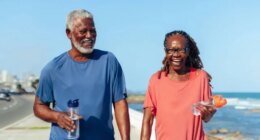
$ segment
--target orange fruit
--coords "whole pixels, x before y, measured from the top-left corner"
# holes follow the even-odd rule
[[[217,95],[213,96],[214,103],[216,108],[220,108],[227,104],[227,100],[220,95]]]

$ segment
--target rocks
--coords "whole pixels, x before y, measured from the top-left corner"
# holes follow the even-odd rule
[[[260,113],[260,108],[256,109],[251,109],[248,111],[256,113]]]
[[[226,128],[223,128],[219,129],[214,129],[206,133],[208,140],[252,140],[252,139],[244,137],[241,133],[242,132],[238,131],[231,132]]]
[[[222,129],[214,129],[208,132],[208,134],[214,135],[219,134],[226,134],[230,131],[229,130],[225,128],[220,128]]]

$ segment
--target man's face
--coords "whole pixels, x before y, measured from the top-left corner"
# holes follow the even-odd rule
[[[89,18],[86,18],[82,19],[77,19],[75,20],[71,31],[67,31],[67,34],[71,41],[74,48],[75,47],[80,53],[85,54],[89,54],[93,52],[93,50],[96,38],[96,33],[95,26],[93,20],[94,19]]]

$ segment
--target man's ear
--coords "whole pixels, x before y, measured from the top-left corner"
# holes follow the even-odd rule
[[[70,29],[66,29],[65,32],[66,30],[66,34],[69,39],[71,39],[71,33]]]

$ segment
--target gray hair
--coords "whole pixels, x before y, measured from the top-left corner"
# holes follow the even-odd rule
[[[77,9],[79,10],[74,10],[69,13],[67,17],[66,24],[66,28],[70,30],[72,30],[73,26],[74,20],[80,18],[80,19],[89,18],[93,19],[93,15],[88,11],[84,9]]]

